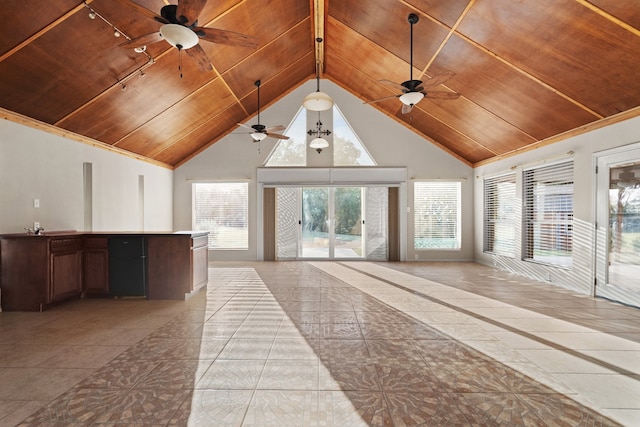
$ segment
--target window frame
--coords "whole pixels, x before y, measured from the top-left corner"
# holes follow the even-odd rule
[[[517,245],[516,243],[517,229],[517,212],[518,206],[516,202],[517,183],[515,171],[484,178],[483,185],[483,203],[484,207],[483,218],[483,252],[489,254],[515,258]],[[498,229],[504,230],[506,227],[511,229],[507,231],[511,236],[511,243],[502,243],[509,240],[497,239]],[[511,188],[501,190],[500,184],[511,184]]]
[[[522,222],[522,260],[552,267],[565,268],[570,269],[573,265],[573,226],[574,204],[574,160],[570,159],[526,168],[522,172],[523,207]],[[553,252],[564,253],[569,255],[557,255]]]
[[[249,250],[249,181],[196,181],[192,182],[192,229],[195,231],[209,231],[208,250]],[[217,240],[228,244],[217,245],[212,243],[219,237],[222,230],[218,230],[205,227],[198,223],[198,186],[202,185],[221,186],[229,186],[238,187],[233,189],[235,191],[227,190],[230,199],[228,204],[230,209],[239,208],[240,212],[234,215],[233,221],[239,221],[240,224],[244,223],[239,232],[242,238],[237,240],[235,245],[227,242],[233,242],[233,238],[228,238],[232,231],[228,229],[227,237]],[[214,221],[216,216],[212,216],[209,220]],[[232,228],[228,224],[225,228]],[[228,219],[224,222],[229,223]]]
[[[460,251],[462,248],[462,186],[460,180],[415,180],[413,184],[413,200],[414,206],[413,223],[414,227],[413,234],[413,249],[416,251],[432,251],[436,250],[443,251]],[[431,215],[428,211],[429,207],[420,207],[420,198],[428,197],[428,194],[419,194],[422,186],[431,187],[433,192],[437,187],[443,187],[450,185],[454,186],[455,195],[452,199],[455,203],[455,219],[448,224],[454,224],[450,229],[455,230],[452,237],[447,238],[443,236],[447,233],[426,235],[429,233],[419,234],[420,222],[426,222],[425,226],[428,226],[429,219],[419,219],[418,215]],[[418,244],[419,239],[430,239],[433,241],[441,240],[442,241],[449,240],[453,242],[453,245],[432,246],[432,243]],[[428,187],[423,190],[428,192]],[[454,216],[450,214],[450,218]]]

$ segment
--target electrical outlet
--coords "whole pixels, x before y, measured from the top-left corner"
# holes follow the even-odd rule
[[[40,229],[40,223],[38,222],[34,222],[34,230],[38,229],[39,227]]]
[[[33,199],[33,207],[35,208],[39,208],[40,206],[40,200],[38,198],[34,198],[36,199]]]

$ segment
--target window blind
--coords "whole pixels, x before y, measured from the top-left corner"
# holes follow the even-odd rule
[[[248,249],[248,183],[193,183],[193,228],[197,231],[209,231],[209,248],[216,249]]]
[[[573,161],[569,161],[523,170],[524,214],[523,259],[539,262],[546,264],[568,267],[572,265],[573,213],[574,191],[573,178]]]
[[[461,219],[460,207],[461,193],[461,182],[441,181],[416,181],[414,185],[414,249],[460,249]]]
[[[516,216],[516,191],[515,172],[503,175],[484,179],[484,228],[483,251],[487,253],[511,257],[515,256]]]

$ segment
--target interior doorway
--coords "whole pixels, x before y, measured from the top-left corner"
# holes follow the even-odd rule
[[[318,186],[304,187],[276,187],[276,259],[355,259],[388,260],[388,189],[384,187]]]

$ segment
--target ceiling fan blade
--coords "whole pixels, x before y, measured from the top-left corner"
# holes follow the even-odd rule
[[[176,13],[176,17],[183,25],[190,26],[194,24],[197,20],[200,14],[204,8],[208,0],[179,0]]]
[[[413,108],[414,104],[412,104],[408,105],[403,103],[402,106],[402,114],[406,114],[411,112]]]
[[[459,98],[460,94],[458,93],[453,92],[437,91],[429,91],[424,93],[424,97],[426,98],[437,99],[445,99],[450,100]]]
[[[258,47],[258,40],[254,37],[232,31],[203,27],[197,27],[192,30],[202,39],[211,42],[221,44],[254,48]]]
[[[121,46],[130,47],[140,47],[149,45],[160,41],[164,39],[160,33],[159,32],[150,33],[127,41],[119,45]]]
[[[383,79],[384,80],[379,80],[379,82],[385,85],[394,89],[395,90],[403,93],[407,91],[407,88],[402,85],[389,80]]]
[[[237,123],[238,125],[248,129],[254,130],[253,129],[252,127],[242,123]]]
[[[190,57],[196,61],[199,68],[203,71],[212,71],[213,69],[211,62],[207,55],[200,45],[197,44],[192,47],[184,50]]]
[[[393,95],[385,97],[369,101],[365,101],[364,104],[366,104],[378,102],[394,98],[398,98],[402,95]]]
[[[428,80],[423,84],[423,89],[428,88],[435,87],[445,82],[450,78],[455,75],[455,73],[451,71],[447,71],[442,73],[441,73],[434,76]]]
[[[273,126],[269,126],[264,129],[268,132],[281,131],[287,129],[282,125],[277,125]]]
[[[272,138],[279,139],[287,140],[290,139],[289,137],[285,135],[272,133],[270,132],[266,132],[267,136]]]

